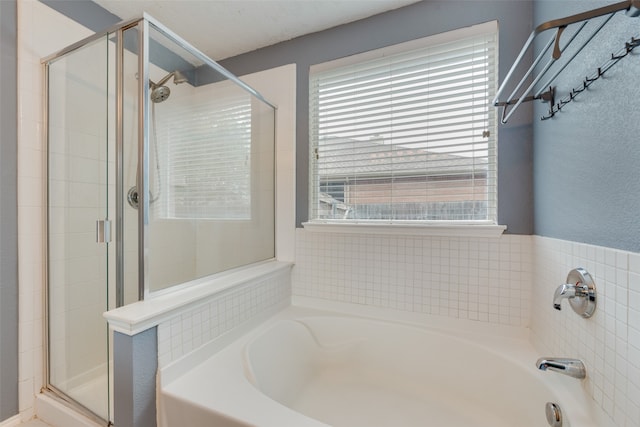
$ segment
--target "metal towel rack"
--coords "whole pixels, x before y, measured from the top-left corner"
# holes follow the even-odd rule
[[[543,120],[553,117],[562,107],[573,100],[575,96],[584,90],[636,47],[640,44],[640,39],[634,38],[625,44],[624,49],[616,53],[595,73],[585,79],[580,87],[573,89],[568,96],[556,103],[553,83],[562,72],[600,31],[617,12],[624,10],[627,16],[634,17],[640,16],[640,0],[627,0],[560,19],[548,21],[538,26],[531,34],[499,88],[493,101],[494,106],[502,108],[501,123],[506,123],[522,103],[537,100],[549,102],[550,106],[549,115],[541,117]],[[525,56],[533,44],[535,37],[549,30],[555,30],[553,35],[546,44],[505,101],[499,99]],[[564,63],[560,64],[556,72],[542,84],[538,85],[565,51],[582,31],[592,18],[605,17],[587,37],[583,42]],[[560,41],[564,31],[571,25],[578,27],[562,47]],[[537,75],[533,76],[535,70],[547,54],[553,45],[551,56],[541,69]],[[531,82],[524,88],[531,76]],[[535,86],[541,88],[536,91]]]

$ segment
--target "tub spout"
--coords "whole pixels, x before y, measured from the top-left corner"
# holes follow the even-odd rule
[[[578,359],[562,358],[547,358],[541,358],[537,360],[536,365],[539,370],[549,370],[557,372],[579,379],[584,379],[586,376],[586,370],[582,361]]]

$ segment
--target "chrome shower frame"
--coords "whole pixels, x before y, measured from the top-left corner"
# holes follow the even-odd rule
[[[127,202],[124,184],[124,161],[123,157],[124,145],[124,32],[135,28],[138,33],[138,73],[137,102],[138,113],[137,118],[138,131],[137,136],[138,168],[137,187],[142,189],[138,196],[138,281],[137,286],[138,300],[143,300],[149,296],[149,223],[150,201],[149,192],[150,122],[151,118],[149,46],[150,27],[189,53],[225,78],[233,82],[261,101],[275,109],[263,96],[189,43],[145,12],[141,17],[124,21],[75,43],[41,60],[44,71],[43,119],[45,132],[45,150],[48,154],[49,140],[49,66],[52,62],[105,37],[115,37],[115,146],[115,271],[115,307],[124,306],[124,286],[125,282],[124,255],[124,213]],[[43,294],[45,311],[44,340],[45,355],[44,362],[45,388],[93,420],[111,425],[110,421],[104,419],[57,389],[49,383],[50,373],[48,347],[49,334],[48,315],[48,292],[50,280],[49,261],[49,214],[46,208],[44,228],[45,236],[45,290]],[[49,206],[49,186],[45,186],[45,206]],[[48,162],[45,162],[45,176],[48,176],[47,167]]]
[[[190,53],[195,57],[227,79],[233,82],[266,104],[274,108],[262,95],[154,18],[145,13],[142,17],[122,22],[71,45],[41,60],[45,68],[45,80],[48,80],[48,63],[110,34],[116,34],[116,195],[116,230],[115,234],[116,254],[116,306],[122,306],[124,302],[124,272],[122,268],[124,257],[123,232],[123,222],[126,194],[124,188],[124,168],[122,156],[123,143],[123,114],[124,104],[123,93],[124,31],[134,28],[138,29],[138,75],[143,77],[138,80],[138,159],[140,166],[137,179],[142,189],[139,196],[138,223],[139,242],[138,247],[138,259],[139,267],[138,294],[140,301],[148,296],[148,272],[149,196],[149,125],[150,121],[149,48],[149,34],[151,25],[162,35]]]

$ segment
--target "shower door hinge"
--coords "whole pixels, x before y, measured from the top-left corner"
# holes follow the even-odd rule
[[[96,243],[107,243],[111,242],[111,221],[107,219],[102,220],[96,220]]]

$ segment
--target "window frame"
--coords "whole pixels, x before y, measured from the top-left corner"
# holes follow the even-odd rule
[[[432,220],[362,219],[348,219],[342,220],[334,219],[314,218],[314,211],[319,195],[319,176],[315,159],[316,152],[312,134],[313,130],[314,113],[312,80],[314,75],[326,71],[376,59],[391,55],[430,47],[469,38],[478,35],[495,34],[495,67],[492,78],[497,85],[498,69],[498,29],[497,20],[472,26],[414,40],[315,65],[310,68],[310,95],[309,102],[310,126],[309,145],[310,149],[309,178],[309,220],[302,224],[305,228],[316,231],[355,232],[347,228],[354,226],[367,232],[386,233],[389,226],[397,232],[409,234],[432,234],[434,231],[423,231],[425,227],[442,229],[447,235],[456,234],[461,230],[465,234],[469,233],[470,225],[477,229],[471,234],[486,235],[499,235],[506,227],[498,225],[497,200],[498,195],[497,180],[498,161],[497,156],[497,114],[493,113],[489,125],[489,130],[493,136],[493,142],[489,144],[490,156],[494,159],[493,168],[489,168],[491,187],[495,190],[489,192],[487,200],[493,210],[491,217],[485,220],[465,220],[443,219]],[[487,95],[487,106],[492,109],[491,101],[493,93]],[[436,235],[440,235],[442,231],[435,231]]]

